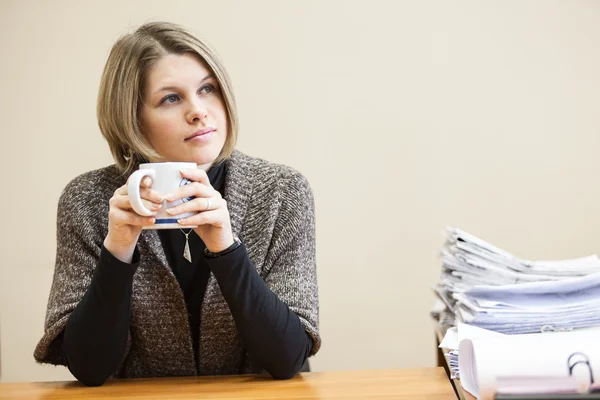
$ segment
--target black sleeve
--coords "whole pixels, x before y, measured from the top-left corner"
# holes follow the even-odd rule
[[[84,296],[70,316],[65,327],[63,342],[63,349],[69,370],[82,383],[89,386],[101,386],[107,378],[116,371],[125,353],[128,337],[131,308],[131,299],[133,276],[139,264],[139,252],[136,247],[131,264],[123,263],[112,255],[109,251],[102,247],[99,260],[90,284]]]
[[[311,338],[306,332],[297,315],[269,289],[254,267],[248,256],[243,244],[235,250],[223,256],[215,258],[207,258],[207,262],[219,285],[222,293],[230,309],[243,342],[253,360],[276,379],[287,379],[293,377],[300,369],[311,352],[313,343]]]

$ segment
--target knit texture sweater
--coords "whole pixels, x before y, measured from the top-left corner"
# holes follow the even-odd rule
[[[311,189],[306,179],[292,168],[272,163],[235,151],[229,159],[225,180],[224,195],[230,215],[233,233],[244,242],[249,258],[269,288],[296,313],[314,343],[311,355],[319,350],[321,342],[318,330],[318,297],[316,273],[314,203]],[[253,364],[240,339],[231,313],[215,279],[211,273],[202,304],[199,347],[199,366],[196,370],[186,307],[182,291],[169,266],[157,232],[153,230],[143,230],[137,244],[141,256],[140,263],[133,279],[129,336],[125,356],[113,377],[120,378],[259,373],[263,372],[259,366]],[[109,200],[117,188],[125,184],[127,178],[112,166],[82,174],[67,185],[59,200],[57,220],[57,251],[54,275],[49,297],[43,336],[34,350],[35,361],[59,365],[67,365],[62,350],[62,334],[69,316],[84,295],[91,281],[108,228]]]

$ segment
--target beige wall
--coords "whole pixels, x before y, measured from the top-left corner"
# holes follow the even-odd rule
[[[597,155],[600,142],[600,2],[586,1],[252,1],[32,1],[0,0],[0,118],[3,212],[0,271],[0,329],[2,381],[69,379],[66,369],[35,365],[31,354],[41,332],[54,261],[56,204],[62,187],[76,175],[112,162],[95,121],[95,98],[103,64],[116,37],[148,19],[166,19],[186,25],[212,42],[222,55],[234,81],[242,120],[240,150],[297,168],[309,178],[316,196],[318,269],[323,347],[312,363],[315,370],[366,369],[433,365],[433,338],[428,313],[434,299],[430,289],[438,277],[441,233],[446,225],[457,225],[525,258],[567,258],[598,252],[600,235],[600,162]]]

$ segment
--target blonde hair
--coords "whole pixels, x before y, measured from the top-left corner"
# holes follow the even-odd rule
[[[135,32],[121,37],[114,45],[107,60],[100,83],[97,106],[98,123],[102,134],[108,143],[115,162],[120,171],[125,174],[131,173],[138,163],[159,157],[142,132],[141,112],[143,103],[145,77],[151,67],[164,55],[191,53],[200,57],[212,71],[220,86],[226,111],[228,130],[224,146],[214,164],[219,163],[230,156],[234,149],[238,134],[238,116],[231,82],[224,66],[215,51],[206,43],[176,24],[164,22],[152,22],[140,26]]]

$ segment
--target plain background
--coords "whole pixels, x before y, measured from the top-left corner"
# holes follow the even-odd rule
[[[429,313],[434,301],[431,289],[440,275],[439,255],[445,226],[458,226],[525,259],[573,258],[598,252],[600,233],[599,147],[600,143],[600,1],[314,1],[32,1],[0,0],[0,123],[2,162],[0,297],[0,352],[3,381],[73,379],[65,368],[36,365],[31,354],[42,333],[46,305],[54,267],[56,208],[61,189],[78,174],[113,162],[96,124],[95,105],[99,80],[110,47],[118,37],[146,21],[166,20],[182,24],[210,42],[219,51],[233,79],[241,117],[240,151],[294,167],[309,177],[316,199],[318,271],[322,349],[312,361],[314,371],[432,366],[435,361],[434,338]]]

